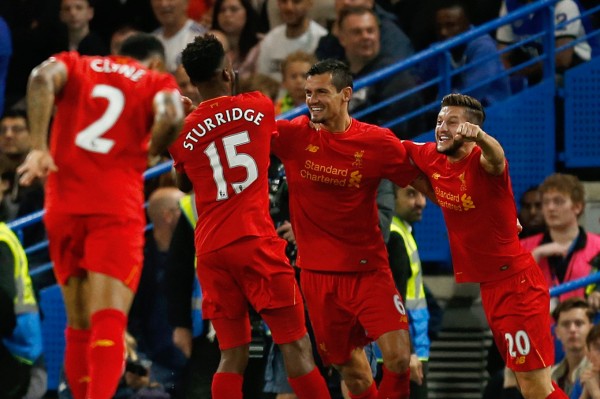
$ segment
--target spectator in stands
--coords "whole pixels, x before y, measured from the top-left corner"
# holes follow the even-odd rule
[[[485,34],[453,49],[448,59],[444,53],[438,57],[430,58],[423,69],[422,76],[426,81],[438,76],[446,70],[446,63],[450,63],[450,71],[465,67],[468,68],[452,77],[452,91],[461,92],[491,78],[496,77],[504,71],[500,56],[493,56],[496,51],[496,42],[489,34]],[[446,41],[473,28],[466,0],[452,0],[448,1],[438,0],[435,15],[435,26],[438,41]],[[485,106],[507,98],[510,94],[509,76],[501,76],[482,86],[466,91],[471,95],[476,98]]]
[[[245,93],[253,91],[259,91],[269,98],[274,102],[275,102],[279,93],[281,86],[279,82],[267,75],[257,73],[249,76],[239,81],[238,90],[239,93]]]
[[[335,0],[316,0],[310,9],[308,14],[310,19],[313,20],[325,28],[328,28],[335,19]],[[273,28],[284,23],[277,4],[279,0],[254,0],[254,4],[261,4],[270,28]]]
[[[65,372],[75,399],[90,397],[97,399],[109,399],[114,393],[121,375],[124,358],[124,335],[129,310],[138,285],[142,263],[144,226],[142,173],[146,166],[148,156],[162,153],[179,132],[183,118],[180,94],[172,76],[150,69],[164,62],[164,50],[161,43],[152,35],[138,34],[129,38],[122,44],[120,57],[83,57],[74,52],[64,52],[56,55],[33,70],[28,87],[28,113],[33,149],[18,170],[22,184],[30,184],[36,178],[46,178],[45,224],[48,232],[50,252],[54,263],[54,271],[63,293],[67,317],[65,360]],[[56,106],[51,135],[50,152],[47,143],[51,111]],[[110,118],[111,124],[98,131],[98,121]],[[123,70],[136,72],[124,74]]]
[[[281,85],[285,91],[283,96],[278,99],[275,105],[275,115],[283,113],[297,107],[305,104],[305,99],[304,84],[306,80],[306,73],[317,60],[315,56],[300,50],[288,55],[283,61],[281,65],[282,79]]]
[[[542,232],[545,228],[545,223],[542,208],[542,198],[538,186],[530,186],[521,196],[519,202],[519,212],[518,217],[523,229],[520,234],[520,238],[525,238]]]
[[[547,177],[539,187],[542,198],[542,207],[546,228],[544,232],[521,240],[522,246],[531,252],[542,271],[549,287],[587,276],[600,265],[600,235],[585,231],[579,224],[578,219],[583,212],[585,205],[585,194],[584,187],[576,176],[567,174],[556,173]],[[562,294],[559,298],[560,302],[572,296],[586,297],[586,291],[585,287]],[[596,292],[591,296],[597,301],[600,297],[600,292]]]
[[[25,159],[30,152],[32,147],[31,137],[27,121],[27,115],[25,111],[11,109],[6,111],[0,120],[0,153],[6,157],[11,164],[10,177],[10,184],[5,200],[10,211],[6,220],[10,221],[42,209],[44,202],[44,189],[42,182],[36,182],[30,186],[26,187],[20,184],[15,170]],[[22,240],[25,247],[38,243],[45,238],[45,230],[43,224],[38,223],[24,228]],[[45,255],[37,255],[29,260],[30,264],[46,261]]]
[[[281,70],[281,64],[287,55],[295,51],[302,50],[313,55],[318,44],[320,38],[327,34],[327,30],[309,18],[308,13],[313,6],[313,0],[278,0],[277,4],[279,8],[281,17],[284,23],[273,28],[267,33],[261,42],[256,67],[256,72],[266,75],[274,79],[279,83],[282,81]]]
[[[180,91],[182,95],[187,97],[191,100],[193,105],[196,106],[201,102],[200,94],[198,92],[195,86],[193,85],[182,64],[180,64],[175,71],[174,76],[177,82]]]
[[[60,19],[67,29],[67,41],[63,50],[77,51],[82,55],[106,55],[110,52],[107,44],[99,35],[90,30],[90,22],[94,16],[94,10],[92,0],[61,0],[60,11]]]
[[[128,25],[121,27],[114,32],[111,36],[110,45],[110,54],[114,55],[118,55],[120,51],[120,48],[122,44],[126,39],[134,34],[139,33],[139,31],[131,26]]]
[[[29,389],[32,368],[33,364],[42,355],[42,341],[41,324],[38,307],[29,274],[27,257],[18,239],[5,223],[6,219],[0,213],[0,388],[4,399],[22,399]],[[2,187],[8,185],[4,178],[10,167],[5,158],[0,158],[0,203],[2,203],[3,192]]]
[[[600,397],[600,324],[595,324],[590,330],[586,338],[587,354],[589,362],[581,368],[581,372],[578,380],[573,388],[571,398],[576,399],[594,399]]]
[[[258,52],[259,35],[258,24],[258,14],[250,2],[250,0],[216,0],[213,12],[212,25],[211,29],[223,32],[227,39],[227,45],[228,49],[227,53],[231,60],[233,68],[237,70],[240,78],[246,78],[255,71]]]
[[[429,315],[423,282],[423,272],[416,242],[412,233],[412,224],[421,220],[423,210],[426,205],[426,197],[412,186],[400,187],[395,185],[394,189],[395,199],[395,215],[392,220],[390,239],[387,245],[391,270],[398,289],[405,302],[405,306],[409,317],[409,328],[412,350],[410,362],[411,368],[411,376],[410,399],[427,399],[427,385],[426,378],[428,367],[430,344],[428,333],[428,327]]]
[[[374,0],[336,0],[335,5],[337,17],[327,35],[320,39],[319,44],[315,52],[317,58],[321,60],[331,58],[343,60],[345,56],[344,50],[339,41],[339,16],[342,9],[346,7],[363,7],[372,9],[377,17],[380,29],[381,41],[381,52],[385,55],[402,60],[407,58],[414,54],[414,50],[411,41],[397,24],[396,17],[384,9]]]
[[[581,369],[587,362],[587,356],[586,338],[590,330],[593,326],[594,312],[589,305],[586,300],[580,297],[571,297],[559,303],[552,313],[556,325],[555,330],[555,334],[557,338],[561,343],[564,351],[565,357],[552,368],[552,378],[557,384],[567,395],[571,395],[572,390],[575,382],[579,376]]]
[[[10,60],[12,53],[12,47],[10,30],[3,17],[0,15],[0,116],[4,112],[6,80],[8,72]]]
[[[152,9],[161,26],[152,33],[162,42],[166,52],[166,69],[171,73],[175,72],[177,66],[180,62],[179,58],[181,52],[185,47],[189,43],[197,36],[206,33],[206,28],[188,17],[187,12],[188,0],[151,0]]]
[[[398,57],[387,56],[381,52],[381,41],[379,25],[373,9],[362,7],[343,8],[338,18],[340,43],[345,51],[345,59],[355,79],[365,76],[399,61]],[[414,87],[416,80],[410,71],[402,71],[370,86],[362,88],[354,92],[349,107],[350,112],[355,113]],[[397,101],[385,107],[360,118],[360,120],[373,124],[382,125],[409,112],[419,108],[422,104],[422,100],[419,94],[413,94],[402,100]],[[412,138],[426,129],[419,119],[394,125],[390,128],[400,138]]]
[[[145,234],[144,261],[138,289],[129,316],[128,331],[136,340],[138,345],[137,349],[147,357],[152,363],[152,379],[162,384],[170,394],[175,394],[177,385],[180,381],[186,361],[185,356],[172,342],[173,330],[166,321],[169,315],[167,303],[165,275],[168,267],[168,255],[172,237],[181,213],[179,201],[184,194],[174,187],[163,187],[155,190],[149,197],[147,210],[149,220],[154,227]]]
[[[590,44],[586,39],[581,40],[592,28],[587,17],[580,17],[581,10],[576,0],[561,0],[556,3],[554,10],[556,29],[554,34],[556,48],[571,44],[569,47],[556,54],[556,69],[559,74],[569,68],[590,60],[592,51]],[[541,31],[543,26],[543,16],[540,11],[523,19],[498,28],[496,35],[500,50],[509,45],[521,41]],[[513,50],[503,53],[503,60],[507,69],[540,55],[544,51],[541,38],[525,44]],[[537,83],[542,77],[542,66],[540,62],[519,70],[514,74],[527,78],[529,83]],[[526,4],[534,0],[503,0],[499,16],[503,16]],[[562,23],[573,20],[566,25]],[[574,44],[575,39],[579,41]]]
[[[194,195],[188,194],[180,200],[181,215],[173,233],[165,279],[168,310],[168,320],[173,330],[172,338],[174,345],[180,349],[188,360],[184,373],[181,390],[184,398],[199,398],[210,397],[213,375],[217,371],[220,359],[220,353],[214,329],[208,320],[203,321],[201,309],[202,293],[196,275],[196,260],[194,242],[194,232],[197,221],[197,214]]]

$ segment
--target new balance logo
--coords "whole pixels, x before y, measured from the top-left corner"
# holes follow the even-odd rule
[[[310,144],[306,147],[305,151],[306,150],[310,152],[315,153],[319,150],[319,147],[315,145]]]

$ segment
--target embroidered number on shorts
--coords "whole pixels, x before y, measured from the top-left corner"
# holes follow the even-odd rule
[[[401,299],[399,296],[400,295],[394,295],[394,297],[393,298],[396,309],[398,310],[400,314],[405,315],[406,313],[406,311]]]
[[[243,181],[230,183],[236,193],[240,193],[256,180],[258,176],[258,168],[256,162],[249,154],[245,153],[237,152],[236,147],[251,142],[247,131],[243,131],[229,136],[223,137],[222,141],[226,156],[229,169],[240,166],[245,168],[247,172],[247,178]],[[218,153],[216,144],[213,140],[206,148],[204,152],[209,159],[211,167],[213,171],[213,178],[217,187],[217,192],[216,201],[228,199],[227,186],[224,175],[221,159]]]
[[[531,347],[529,338],[526,332],[522,330],[518,330],[514,337],[509,333],[505,333],[505,340],[507,341],[509,354],[512,358],[517,356],[517,350],[519,355],[524,356],[528,355],[530,351]]]
[[[100,137],[115,125],[123,110],[125,103],[125,97],[121,90],[111,86],[101,84],[94,86],[91,95],[94,98],[103,98],[109,101],[107,108],[101,117],[82,130],[76,135],[75,142],[76,145],[88,151],[97,153],[106,154],[111,150],[115,143],[113,140]]]

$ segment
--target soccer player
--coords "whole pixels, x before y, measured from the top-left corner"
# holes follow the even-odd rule
[[[65,368],[67,379],[75,399],[91,398],[106,399],[112,398],[123,370],[125,349],[124,338],[128,312],[139,281],[142,265],[145,218],[143,207],[143,174],[149,155],[161,154],[177,136],[183,120],[183,109],[175,80],[169,75],[152,71],[164,64],[164,49],[159,41],[150,35],[140,34],[131,37],[123,43],[120,56],[102,57],[81,56],[75,52],[64,52],[51,57],[31,72],[27,95],[27,105],[33,149],[18,170],[23,184],[30,184],[35,177],[47,178],[45,205],[45,221],[56,278],[62,289],[67,313]],[[52,126],[49,151],[47,145],[47,131],[54,105],[57,109]]]
[[[508,367],[515,373],[521,392],[526,399],[563,398],[568,397],[550,379],[550,368],[553,364],[554,350],[550,331],[549,298],[548,287],[543,275],[529,252],[520,246],[518,235],[517,214],[507,163],[503,149],[498,141],[481,129],[485,116],[484,108],[476,98],[460,94],[450,94],[443,98],[435,130],[436,143],[421,144],[403,142],[414,162],[428,178],[443,212],[448,231],[456,282],[480,282],[483,306],[496,343]]]
[[[198,37],[182,51],[182,62],[192,82],[198,89],[204,101],[187,118],[182,132],[170,149],[175,162],[178,186],[184,191],[194,188],[198,218],[195,234],[198,277],[204,293],[202,312],[212,322],[217,334],[221,351],[221,360],[212,384],[212,394],[214,399],[241,399],[244,370],[248,362],[251,338],[248,308],[249,302],[269,326],[274,342],[279,345],[284,358],[290,384],[300,399],[321,399],[330,397],[324,380],[314,363],[310,341],[305,327],[304,308],[293,270],[285,255],[286,241],[278,237],[269,214],[268,175],[270,140],[276,131],[273,102],[258,91],[234,96],[235,74],[220,42],[211,34]]]
[[[403,145],[390,130],[360,122],[350,117],[347,107],[352,95],[352,76],[347,66],[340,61],[326,60],[313,65],[308,72],[305,86],[306,100],[311,117],[301,116],[289,121],[278,121],[279,135],[272,140],[272,150],[284,163],[289,186],[291,218],[298,247],[297,263],[301,269],[301,285],[321,357],[326,364],[332,364],[339,370],[352,398],[408,398],[410,347],[406,311],[393,281],[379,224],[376,196],[381,179],[386,178],[403,187],[414,181],[422,188],[425,181],[410,162]],[[373,340],[377,341],[383,356],[383,377],[378,392],[363,347]]]

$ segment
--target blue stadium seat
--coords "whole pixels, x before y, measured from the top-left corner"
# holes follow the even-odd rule
[[[42,325],[42,336],[45,361],[48,374],[48,390],[56,390],[58,386],[59,377],[63,362],[65,343],[64,331],[66,326],[66,315],[61,291],[59,285],[54,285],[40,290],[40,306],[43,314]]]

